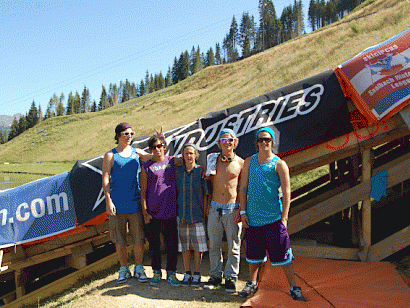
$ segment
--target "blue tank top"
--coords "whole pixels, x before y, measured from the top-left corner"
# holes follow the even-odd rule
[[[111,197],[116,207],[116,212],[119,214],[123,214],[141,212],[141,194],[139,182],[140,164],[138,155],[135,148],[131,147],[131,153],[129,157],[122,157],[115,148],[112,151],[114,159],[114,163],[111,172],[111,180],[110,189]]]
[[[282,205],[280,193],[280,189],[281,185],[279,176],[276,171],[276,165],[279,159],[279,157],[275,155],[271,161],[262,165],[258,163],[258,154],[253,154],[249,168],[248,188],[247,215],[251,226],[261,226],[269,224],[281,219],[282,211]]]

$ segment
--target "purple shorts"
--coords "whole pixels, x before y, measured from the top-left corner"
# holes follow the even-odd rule
[[[292,263],[293,259],[292,248],[291,250],[289,235],[286,228],[280,220],[270,224],[256,227],[252,226],[245,229],[246,253],[246,259],[248,263],[259,264],[267,261],[266,251],[267,251],[272,265],[275,266],[284,266]]]

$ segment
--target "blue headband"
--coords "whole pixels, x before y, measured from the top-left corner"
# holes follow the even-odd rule
[[[269,133],[274,141],[275,139],[275,135],[274,131],[270,128],[269,127],[266,127],[259,129],[256,134],[256,138],[258,138],[259,133],[264,132],[264,131]]]
[[[233,130],[228,128],[223,128],[225,129],[222,129],[219,135],[219,139],[223,134],[231,134],[235,139],[236,137],[236,135]]]

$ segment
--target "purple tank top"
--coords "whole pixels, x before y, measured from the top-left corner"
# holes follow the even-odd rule
[[[157,219],[167,219],[176,217],[177,213],[177,197],[176,180],[175,161],[174,157],[165,156],[164,160],[160,162],[156,162],[152,160],[149,160],[143,164],[145,170],[147,175],[147,210],[150,215]]]

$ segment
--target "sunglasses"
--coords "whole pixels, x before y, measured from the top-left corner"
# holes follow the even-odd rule
[[[233,138],[222,138],[219,140],[223,143],[227,143],[228,142],[232,143],[234,140]]]
[[[257,143],[261,143],[263,142],[268,143],[272,141],[272,138],[257,138]]]
[[[122,135],[126,136],[131,135],[132,136],[136,133],[132,132],[121,132]]]
[[[151,146],[150,149],[152,150],[156,149],[160,149],[165,146],[163,144],[159,144],[157,145]]]

